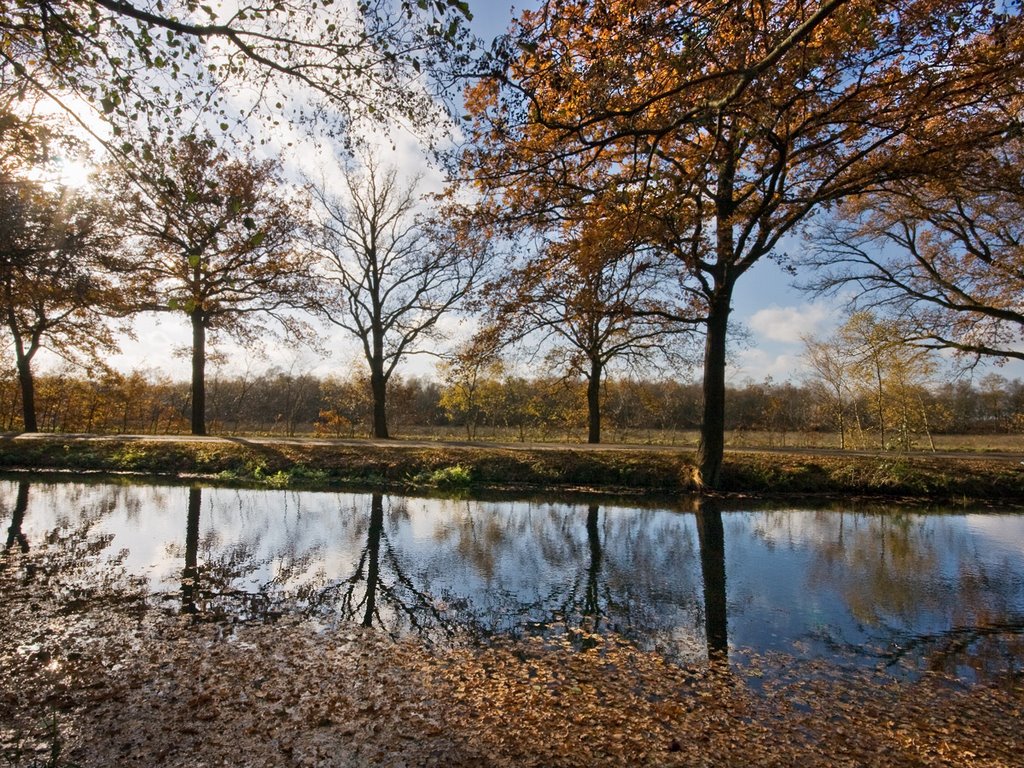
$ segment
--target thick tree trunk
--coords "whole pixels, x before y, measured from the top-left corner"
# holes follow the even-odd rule
[[[25,432],[34,433],[38,431],[35,402],[34,379],[31,367],[31,360],[19,351],[17,358],[17,367],[22,403],[23,427]]]
[[[387,382],[382,371],[375,365],[371,373],[371,386],[373,405],[373,434],[374,438],[386,439],[390,437],[387,424],[386,401]]]
[[[206,435],[205,409],[206,405],[205,377],[206,357],[205,345],[206,339],[206,331],[204,314],[201,309],[196,309],[191,314],[193,337],[192,360],[192,400],[191,433],[195,435]]]
[[[697,455],[699,477],[698,482],[709,488],[719,487],[724,450],[725,404],[725,373],[728,323],[731,306],[732,291],[739,273],[736,269],[735,239],[731,221],[735,210],[734,193],[737,156],[735,146],[727,131],[724,149],[725,154],[718,171],[717,190],[715,201],[716,231],[715,257],[716,263],[711,276],[713,287],[709,295],[703,378],[703,408],[701,434]]]
[[[588,418],[588,443],[597,444],[601,442],[601,414],[600,391],[602,371],[602,361],[592,358],[587,390]]]
[[[700,441],[697,453],[697,459],[701,482],[707,487],[714,488],[719,486],[724,450],[725,407],[725,376],[728,321],[730,310],[732,286],[727,285],[720,288],[709,307],[705,348],[703,389],[703,409]]]

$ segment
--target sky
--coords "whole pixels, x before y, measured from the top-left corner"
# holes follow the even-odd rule
[[[734,297],[732,321],[743,340],[732,347],[728,375],[731,383],[740,384],[748,380],[799,381],[805,371],[801,356],[803,335],[826,335],[837,326],[846,310],[841,299],[817,299],[794,288],[792,277],[773,261],[764,259],[738,281]],[[329,357],[307,349],[271,342],[260,356],[227,343],[219,347],[229,362],[225,372],[257,372],[274,366],[287,371],[344,376],[360,363],[358,346],[338,330],[323,329],[321,345],[331,351]],[[137,369],[159,371],[180,379],[188,378],[188,357],[174,352],[188,347],[191,337],[186,318],[176,314],[142,317],[136,322],[136,339],[123,342],[121,354],[110,359],[121,370]],[[538,5],[537,0],[521,0],[513,5],[503,0],[471,0],[474,31],[487,41],[506,30],[514,12]],[[428,187],[438,183],[439,175],[428,168],[415,141],[405,134],[379,138],[379,150],[409,172],[424,171]],[[399,371],[407,375],[432,376],[434,357],[413,358]],[[294,158],[304,171],[328,166],[330,161],[306,148]],[[458,337],[470,333],[471,323],[450,318],[445,330]],[[1024,366],[1011,365],[999,371],[1005,376],[1024,376]],[[699,378],[699,361],[695,361],[694,376]]]

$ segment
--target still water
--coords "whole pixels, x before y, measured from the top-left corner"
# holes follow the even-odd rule
[[[328,629],[341,621],[372,625],[395,636],[418,635],[434,643],[591,630],[615,634],[684,662],[725,653],[738,660],[745,650],[891,667],[906,672],[935,668],[968,680],[1019,673],[1024,663],[1024,516],[1017,514],[923,511],[892,507],[835,508],[694,506],[432,499],[393,495],[28,481],[0,479],[0,534],[6,533],[3,559],[17,558],[17,551],[68,558],[94,588],[117,576],[150,593],[154,605],[218,622],[266,621],[287,613],[301,613]]]

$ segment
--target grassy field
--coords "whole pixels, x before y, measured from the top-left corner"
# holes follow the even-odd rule
[[[41,435],[0,439],[0,468],[13,470],[121,473],[282,487],[336,488],[345,487],[427,488],[444,490],[523,489],[612,493],[677,494],[705,491],[695,483],[693,450],[633,447],[593,449],[583,446],[418,443],[398,440],[388,442],[227,438],[223,439],[92,437]],[[1010,503],[1024,502],[1024,465],[1013,455],[976,452],[929,454],[815,452],[802,449],[768,451],[754,448],[728,451],[718,492],[761,495],[802,494],[882,496],[964,503],[975,501]]]
[[[521,431],[510,428],[481,428],[473,439],[468,438],[464,427],[399,427],[392,431],[402,439],[446,442],[539,443],[584,444],[585,432],[575,430]],[[728,430],[724,436],[728,448],[815,448],[840,449],[840,439],[836,432],[769,432],[761,430]],[[937,451],[998,452],[1024,452],[1024,434],[986,434],[980,435],[936,434],[930,439],[923,435],[914,436],[913,450],[929,451],[933,442]],[[699,430],[607,429],[603,431],[604,443],[637,446],[652,445],[696,449],[699,439]],[[847,435],[847,448],[853,450],[873,450],[880,448],[877,434]],[[369,435],[356,433],[355,437],[365,438]],[[314,436],[310,431],[301,436]]]

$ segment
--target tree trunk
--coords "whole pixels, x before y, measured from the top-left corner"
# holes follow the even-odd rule
[[[875,369],[877,388],[877,407],[880,435],[880,447],[882,451],[886,450],[886,431],[884,403],[883,381],[882,376],[881,369],[876,363]]]
[[[715,253],[716,263],[712,273],[713,286],[709,295],[703,378],[703,408],[701,434],[697,453],[698,471],[698,483],[711,488],[719,487],[724,450],[726,343],[732,291],[739,273],[734,274],[736,257],[734,234],[731,221],[736,207],[734,200],[735,175],[737,159],[735,143],[727,129],[723,147],[725,154],[718,170],[717,191],[715,200],[716,236]]]
[[[592,359],[587,389],[588,419],[588,444],[597,444],[601,442],[601,415],[600,392],[602,369],[602,362],[598,359]]]
[[[206,357],[205,347],[206,337],[206,330],[204,312],[200,309],[194,309],[190,315],[192,324],[193,338],[192,361],[192,400],[191,435],[206,435],[205,409],[206,405],[205,377]]]
[[[371,374],[371,387],[373,403],[373,437],[381,439],[389,439],[386,410],[386,396],[387,382],[382,371],[378,369],[378,365],[374,365]]]
[[[6,320],[6,324],[12,335],[22,403],[23,432],[33,433],[38,431],[35,403],[34,379],[30,363],[39,344],[31,341],[27,352],[25,346],[25,340],[20,332],[18,324],[13,312],[9,310]]]
[[[33,433],[38,431],[36,415],[34,381],[30,358],[17,349],[17,368],[22,401],[22,411],[24,432]]]
[[[931,452],[936,453],[936,448],[933,436],[930,429],[927,414],[927,409],[922,399],[919,394],[918,399],[920,405],[922,416],[924,430],[928,439]]]
[[[726,342],[730,309],[732,284],[724,284],[718,290],[709,306],[705,347],[703,393],[703,411],[700,440],[697,453],[697,460],[701,483],[711,489],[719,486],[724,450]]]
[[[846,451],[846,427],[844,409],[844,405],[840,397],[838,404],[838,423],[840,435],[840,449]]]

